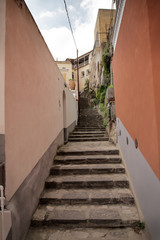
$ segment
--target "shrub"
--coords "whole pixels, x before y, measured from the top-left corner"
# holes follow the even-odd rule
[[[97,97],[96,99],[95,97],[93,101],[94,105],[98,105],[99,101],[98,103]]]
[[[84,89],[85,91],[89,91],[89,79],[87,79],[85,80]]]
[[[90,93],[91,98],[95,98],[96,97],[96,93],[94,89],[90,88],[89,91],[89,95]]]

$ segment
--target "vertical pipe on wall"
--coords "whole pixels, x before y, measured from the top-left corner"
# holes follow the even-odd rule
[[[78,91],[78,112],[80,115],[80,101],[79,103],[80,99],[79,86],[79,72],[78,59],[78,48],[77,50],[77,83],[78,87],[77,85]]]

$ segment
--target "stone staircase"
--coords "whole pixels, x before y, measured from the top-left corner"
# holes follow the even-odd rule
[[[104,128],[105,127],[98,128],[100,127],[76,127],[74,131],[70,134],[68,141],[76,142],[93,141],[108,141],[107,133],[106,132]]]
[[[50,176],[47,178],[44,191],[41,196],[39,205],[33,216],[31,224],[33,229],[39,229],[45,226],[61,229],[70,229],[80,228],[84,229],[91,228],[115,229],[123,228],[134,227],[139,219],[139,215],[137,210],[132,192],[131,192],[128,178],[118,150],[114,145],[107,141],[108,139],[103,126],[101,116],[99,116],[95,109],[90,109],[86,103],[86,99],[84,99],[83,106],[81,106],[81,114],[79,120],[79,124],[69,138],[69,142],[58,150],[52,167],[50,171]],[[78,237],[73,239],[79,239]],[[68,238],[62,238],[66,240]],[[49,237],[45,239],[50,239]]]

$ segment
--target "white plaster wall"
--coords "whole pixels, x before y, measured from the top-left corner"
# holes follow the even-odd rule
[[[4,134],[5,133],[4,112],[4,93],[5,93],[4,89],[5,81],[4,82],[5,76],[5,17],[6,1],[4,0],[0,0],[0,134]]]
[[[148,227],[153,240],[160,240],[160,183],[158,179],[146,160],[142,154],[140,150],[135,148],[135,145],[133,140],[123,124],[120,119],[117,119],[117,130],[118,142],[125,162],[127,166],[138,201]],[[127,139],[128,137],[128,145],[127,143]],[[152,141],[150,144],[154,144]]]
[[[76,101],[73,95],[69,89],[67,88],[65,88],[65,102],[66,106],[63,106],[66,110],[64,114],[65,114],[64,119],[64,128],[65,128],[69,127],[75,120],[77,123],[78,115],[78,101]]]

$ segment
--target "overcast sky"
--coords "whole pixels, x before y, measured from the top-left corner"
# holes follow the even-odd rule
[[[76,50],[69,27],[69,26],[63,0],[25,0],[25,1],[33,16],[47,44],[55,60],[64,60],[67,58],[76,58]],[[112,0],[66,0],[71,21],[73,30],[79,51],[79,56],[93,49],[94,41],[94,30],[98,9],[110,9],[112,6]]]

